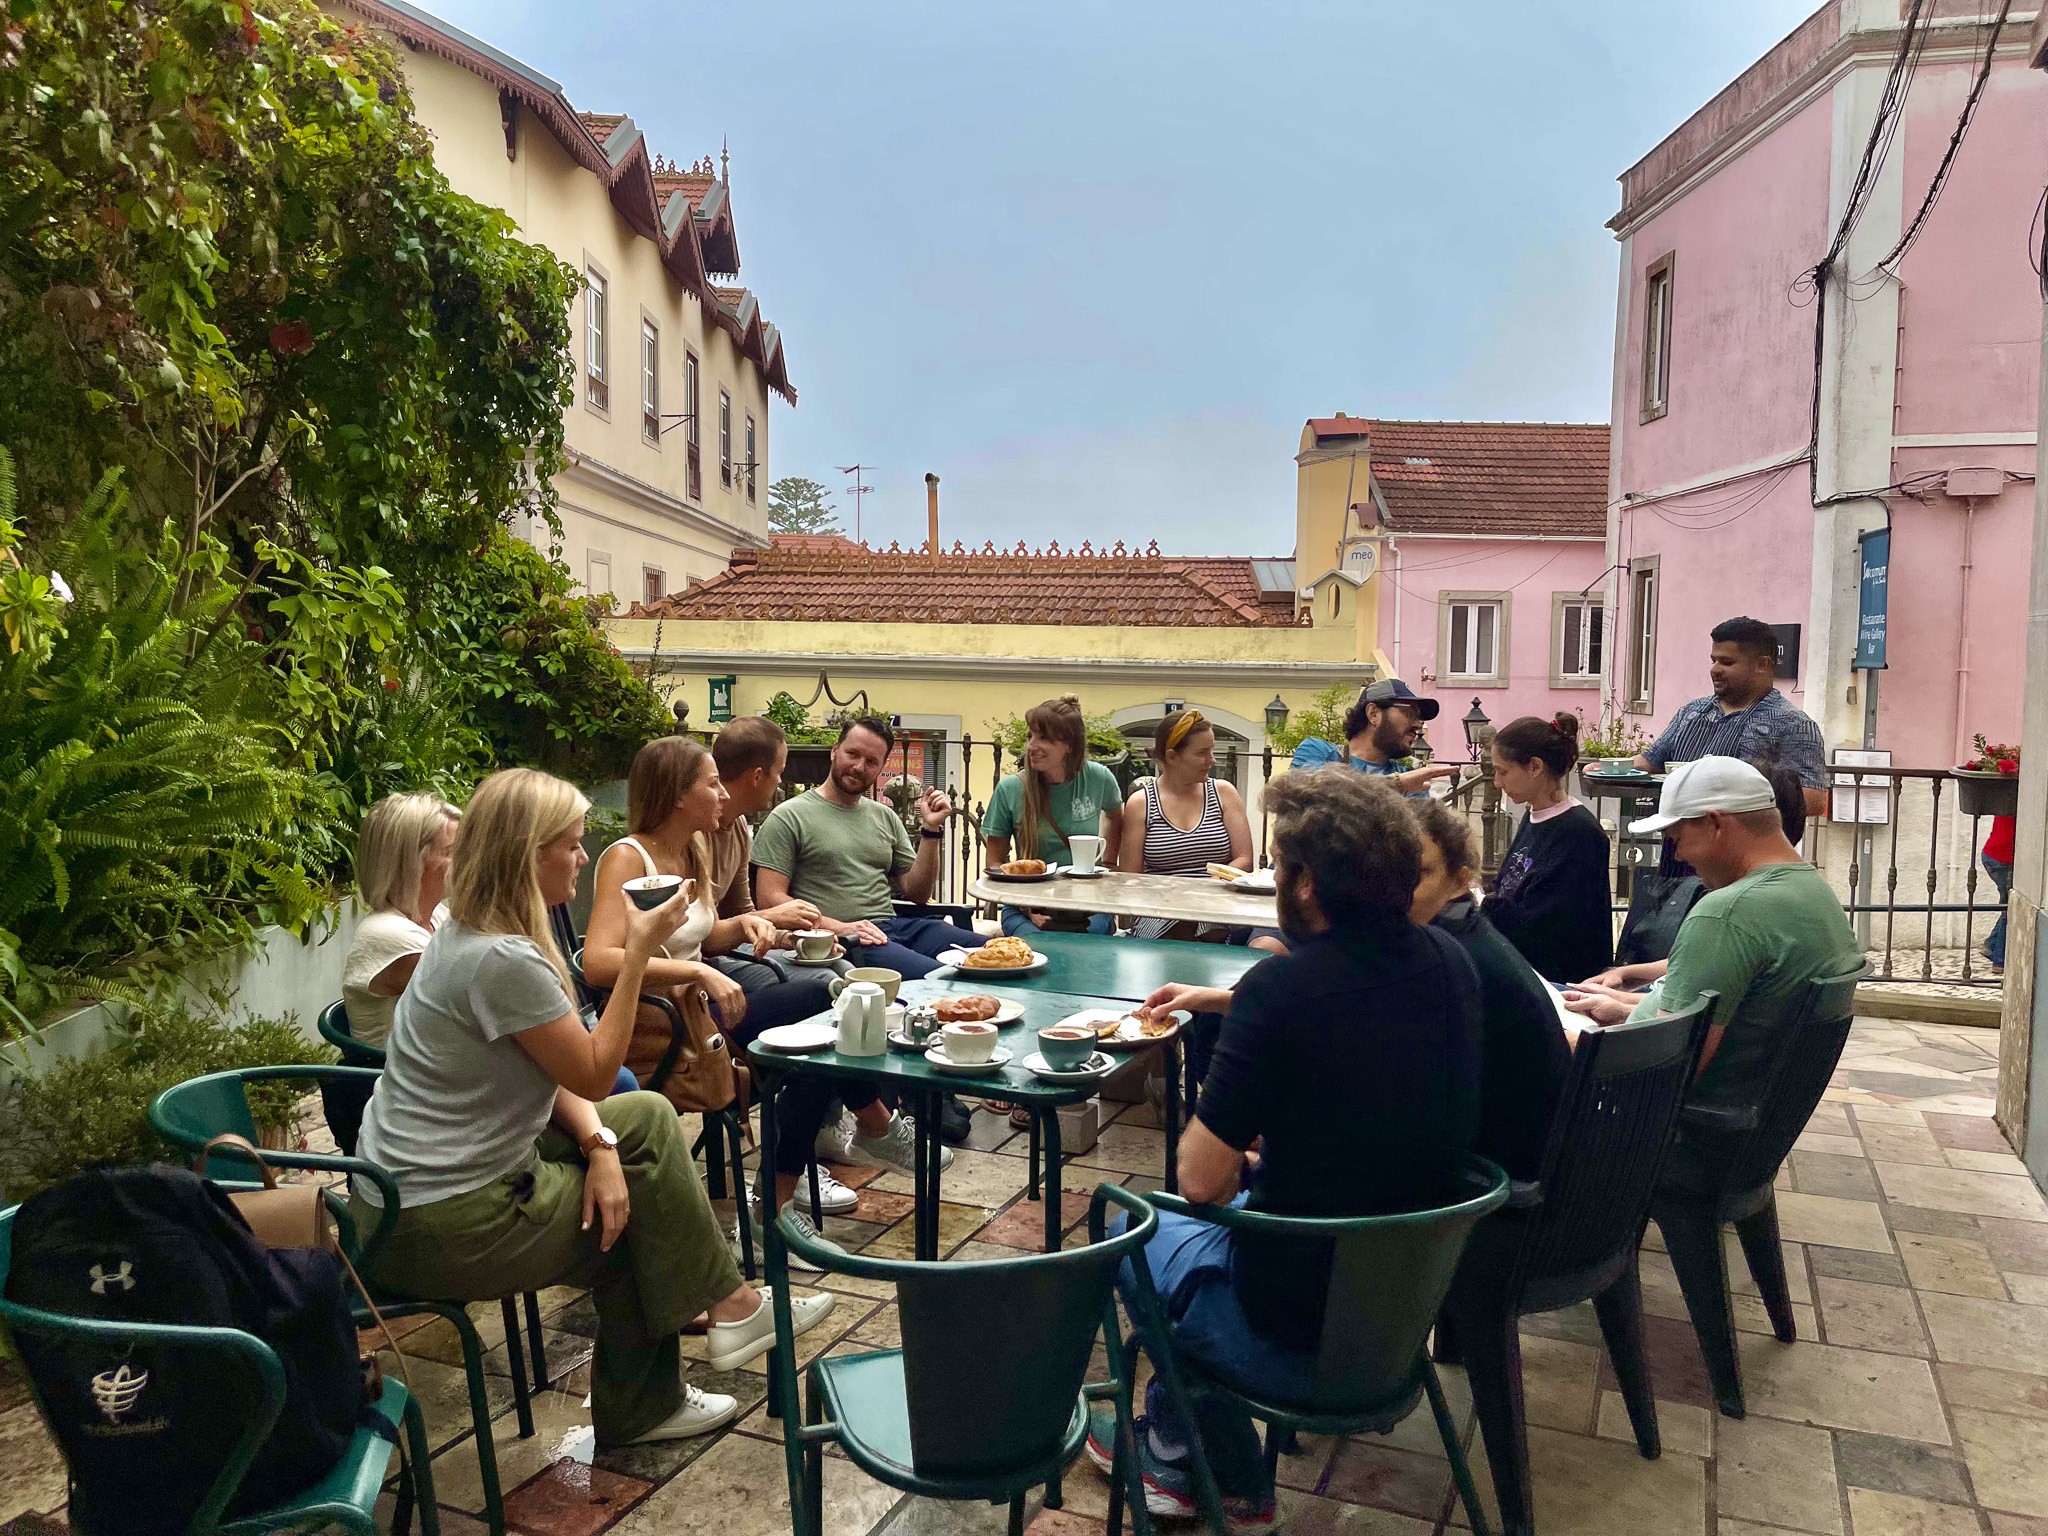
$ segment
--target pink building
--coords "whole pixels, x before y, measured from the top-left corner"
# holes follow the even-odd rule
[[[2009,26],[1986,64],[1991,19],[1966,0],[1944,0],[1908,35],[1905,0],[1832,0],[1621,177],[1621,290],[1615,354],[1607,593],[1622,640],[1608,660],[1606,686],[1614,706],[1652,732],[1682,703],[1705,692],[1709,628],[1738,612],[1797,629],[1797,655],[1780,687],[1819,722],[1830,747],[1862,745],[1868,696],[1853,665],[1858,609],[1858,533],[1891,526],[1888,670],[1881,675],[1874,739],[1903,767],[1952,765],[1977,731],[2003,741],[2019,736],[2042,308],[2028,228],[2048,169],[2048,81],[2025,67],[2025,26]],[[1901,253],[1981,73],[1985,84],[1961,149],[1918,233]],[[1811,277],[1847,224],[1821,306]]]
[[[1610,433],[1606,425],[1379,420],[1339,415],[1308,421],[1298,455],[1300,493],[1296,562],[1314,622],[1323,624],[1355,604],[1363,654],[1422,693],[1443,698],[1446,719],[1433,733],[1438,752],[1462,755],[1465,744],[1456,723],[1476,700],[1496,725],[1524,714],[1575,713],[1591,728],[1598,722],[1609,625],[1603,576]]]

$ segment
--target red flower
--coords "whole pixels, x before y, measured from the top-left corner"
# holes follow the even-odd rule
[[[281,322],[270,330],[268,338],[272,350],[282,356],[299,356],[310,352],[315,344],[309,324],[301,320]]]
[[[2019,770],[2018,761],[2012,758],[2002,758],[1997,765],[1997,769],[2001,774],[2016,775]]]

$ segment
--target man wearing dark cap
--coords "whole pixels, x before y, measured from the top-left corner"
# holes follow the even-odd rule
[[[1347,761],[1354,770],[1387,778],[1397,792],[1413,797],[1425,796],[1431,780],[1456,775],[1456,766],[1436,764],[1418,766],[1411,756],[1423,723],[1436,717],[1441,707],[1436,699],[1419,697],[1404,681],[1396,678],[1373,682],[1363,690],[1344,718],[1345,749],[1320,738],[1304,738],[1291,757],[1293,770],[1311,769]]]

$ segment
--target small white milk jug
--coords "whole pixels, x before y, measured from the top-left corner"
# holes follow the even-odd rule
[[[852,982],[843,987],[834,1005],[838,1031],[837,1050],[840,1055],[861,1057],[886,1055],[886,1018],[887,998],[883,988],[873,982]]]

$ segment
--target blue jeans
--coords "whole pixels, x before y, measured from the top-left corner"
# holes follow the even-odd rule
[[[1007,936],[1020,937],[1045,931],[1029,919],[1024,908],[1003,907],[999,909],[1001,930]],[[1108,914],[1092,914],[1087,918],[1086,933],[1098,936],[1113,936],[1115,932],[1115,919]]]
[[[1313,1356],[1291,1352],[1255,1333],[1241,1306],[1230,1273],[1235,1234],[1217,1224],[1162,1211],[1157,1232],[1144,1251],[1168,1321],[1172,1346],[1218,1377],[1256,1397],[1278,1402],[1301,1401],[1313,1391],[1315,1365]],[[1195,1427],[1221,1490],[1226,1496],[1260,1501],[1269,1495],[1259,1435],[1250,1417],[1210,1396],[1196,1395],[1193,1404]],[[1189,1433],[1155,1374],[1146,1394],[1146,1415],[1154,1449],[1165,1456],[1188,1444]],[[1137,1280],[1128,1260],[1119,1271],[1118,1285],[1128,1301]],[[1242,1208],[1247,1197],[1241,1194],[1231,1205]]]
[[[1985,943],[1985,953],[1991,964],[2002,968],[2005,962],[2006,928],[2006,913],[2002,910]],[[2008,900],[2013,866],[1985,855],[1981,859],[1982,866],[1991,879],[1998,892],[2001,904]]]
[[[897,971],[908,980],[922,978],[937,968],[936,956],[953,947],[972,950],[984,943],[979,934],[936,918],[898,916],[873,920],[889,941],[881,946],[864,946],[846,942],[847,953],[856,966],[883,967]]]

